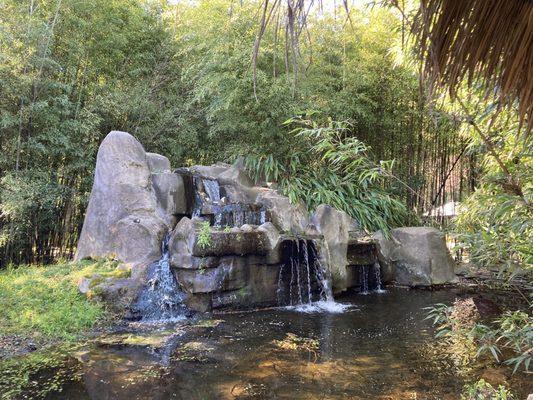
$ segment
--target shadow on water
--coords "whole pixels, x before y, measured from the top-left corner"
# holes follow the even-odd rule
[[[434,332],[422,308],[437,302],[451,303],[456,295],[451,291],[407,291],[394,289],[385,294],[347,295],[340,301],[354,305],[343,313],[307,313],[286,309],[277,309],[254,312],[217,315],[209,319],[186,321],[172,325],[153,327],[132,324],[129,331],[100,338],[86,348],[70,353],[70,363],[75,362],[76,377],[66,375],[60,391],[51,391],[46,398],[56,399],[290,399],[458,399],[464,381],[472,378],[451,367],[450,363],[435,350]],[[51,372],[41,372],[31,377],[38,387]],[[528,388],[519,385],[517,394],[524,395]]]

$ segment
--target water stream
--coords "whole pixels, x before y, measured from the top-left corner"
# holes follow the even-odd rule
[[[171,270],[170,263],[170,256],[168,246],[170,235],[167,235],[163,241],[162,246],[162,255],[160,260],[150,265],[148,269],[146,283],[135,303],[132,307],[132,312],[135,317],[144,321],[175,321],[185,318],[186,309],[182,302],[183,295],[175,278]]]
[[[192,188],[194,200],[191,213],[192,217],[202,217],[210,220],[211,225],[219,228],[226,227],[240,227],[245,224],[256,225],[261,225],[269,220],[265,207],[257,204],[236,203],[227,203],[227,199],[221,197],[222,190],[217,180],[209,179],[196,176],[192,178]]]
[[[283,263],[281,267],[278,279],[277,295],[278,305],[297,311],[307,313],[322,312],[341,313],[351,306],[334,301],[331,281],[330,271],[321,264],[316,241],[297,237],[292,239],[284,241],[282,245]]]

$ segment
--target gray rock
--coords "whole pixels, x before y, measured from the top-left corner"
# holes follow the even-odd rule
[[[189,293],[206,293],[220,291],[225,291],[238,289],[246,285],[248,266],[245,258],[241,257],[232,257],[222,257],[219,262],[217,268],[205,268],[192,270],[190,269],[176,269],[175,272],[176,277],[181,286]]]
[[[159,204],[165,215],[172,217],[178,214],[187,214],[187,202],[185,194],[183,178],[182,176],[168,172],[164,173],[152,174],[152,181],[154,190]]]
[[[266,240],[266,247],[267,251],[266,258],[266,264],[277,264],[281,262],[281,253],[280,249],[281,237],[277,229],[270,221],[261,225],[256,230],[264,233]]]
[[[161,217],[166,220],[168,225],[173,226],[175,222],[174,214],[187,214],[187,207],[184,184],[182,176],[171,172],[171,168],[170,161],[164,156],[154,153],[146,153],[148,165],[151,173],[152,184],[156,195]]]
[[[217,178],[220,184],[227,185],[232,185],[240,187],[250,187],[254,186],[254,182],[249,176],[244,169],[237,165],[232,165],[226,170],[220,174],[219,174]]]
[[[428,227],[407,227],[392,229],[390,239],[385,238],[382,232],[378,232],[373,236],[378,242],[378,255],[381,266],[384,282],[393,280],[402,285],[415,286],[428,286],[456,282],[454,271],[455,264],[446,246],[444,234],[437,229]]]
[[[171,172],[171,166],[170,162],[167,157],[160,155],[161,154],[147,152],[146,154],[149,168],[151,173],[154,174],[163,173],[167,173]]]
[[[100,146],[97,157],[94,182],[76,254],[76,260],[87,258],[114,257],[124,262],[145,266],[158,259],[161,254],[160,248],[162,239],[168,227],[157,211],[157,200],[151,184],[151,173],[145,152],[141,144],[132,136],[125,132],[113,131],[107,135]]]
[[[253,254],[258,255],[266,255],[267,251],[267,244],[264,232],[256,231],[225,232],[221,231],[212,231],[211,234],[210,244],[204,247],[199,245],[196,241],[193,249],[192,254],[198,257],[214,256],[237,255],[241,256]]]
[[[277,305],[277,285],[280,265],[249,264],[248,271],[248,276],[246,280],[246,285],[239,289],[212,293],[212,307],[216,309],[219,308],[244,308]]]
[[[244,232],[250,232],[254,231],[255,228],[251,225],[247,224],[245,224],[240,227],[240,229]]]
[[[196,239],[196,227],[200,222],[194,221],[184,216],[178,223],[172,232],[169,242],[170,264],[173,268],[193,268],[193,261],[192,252]]]
[[[314,226],[318,232],[322,234],[324,238],[327,264],[332,276],[332,285],[335,292],[346,290],[349,285],[346,267],[348,264],[347,254],[350,237],[350,232],[355,229],[356,225],[353,219],[345,212],[339,211],[328,205],[320,205],[311,216],[310,221]]]
[[[215,180],[217,179],[219,175],[227,171],[232,166],[225,163],[217,163],[210,166],[197,165],[189,168],[190,172],[194,174],[194,175],[198,175],[204,178]]]
[[[266,190],[264,189],[257,195],[256,202],[268,208],[270,213],[271,221],[281,232],[290,232],[295,234],[299,234],[303,233],[308,222],[307,217],[307,210],[303,204],[299,204],[293,205],[287,197],[281,195],[273,190]]]

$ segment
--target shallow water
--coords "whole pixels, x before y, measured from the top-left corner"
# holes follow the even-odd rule
[[[458,399],[463,383],[491,372],[500,381],[510,378],[499,370],[462,371],[443,355],[435,341],[431,323],[426,320],[423,308],[434,303],[451,303],[457,294],[451,291],[420,291],[390,290],[386,293],[372,293],[364,296],[355,294],[339,299],[345,306],[344,312],[333,313],[289,308],[217,315],[211,318],[160,327],[130,326],[128,331],[100,338],[94,343],[76,351],[70,351],[64,366],[41,370],[32,376],[34,392],[27,392],[27,398],[35,398],[37,393],[44,395],[46,382],[62,368],[61,377],[46,397],[52,399],[309,399]],[[530,388],[519,382],[516,387],[521,399]]]

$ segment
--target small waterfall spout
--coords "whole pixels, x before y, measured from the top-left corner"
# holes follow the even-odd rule
[[[387,292],[382,288],[381,275],[381,268],[378,262],[373,263],[375,264],[369,265],[364,265],[359,268],[360,294],[366,295],[372,292],[381,293]]]
[[[192,181],[193,179],[194,203],[192,207],[192,217],[199,217],[202,212],[202,208],[205,203],[210,204],[218,205],[221,199],[220,194],[220,187],[217,180],[210,179],[193,176]]]
[[[219,203],[221,199],[220,194],[220,188],[218,182],[218,181],[210,179],[202,179],[204,190],[209,200],[213,203],[217,204]]]
[[[342,312],[347,307],[334,301],[331,285],[331,277],[329,272],[321,263],[317,251],[317,243],[313,240],[308,240],[300,238],[294,238],[283,242],[283,257],[284,261],[279,272],[277,294],[279,306],[289,306],[298,311],[309,312],[325,311],[330,312]]]
[[[169,235],[167,235],[162,244],[162,258],[148,267],[147,282],[132,308],[133,314],[139,317],[143,321],[170,321],[183,318],[185,314],[186,309],[182,302],[183,295],[170,268],[170,258],[168,246]]]
[[[382,285],[381,276],[381,269],[380,264],[376,261],[373,265],[373,269],[375,284],[375,291],[379,293],[382,293],[387,292],[383,289]]]
[[[361,267],[360,272],[360,279],[361,283],[360,290],[360,294],[364,294],[365,295],[369,293],[369,266],[365,265]]]

